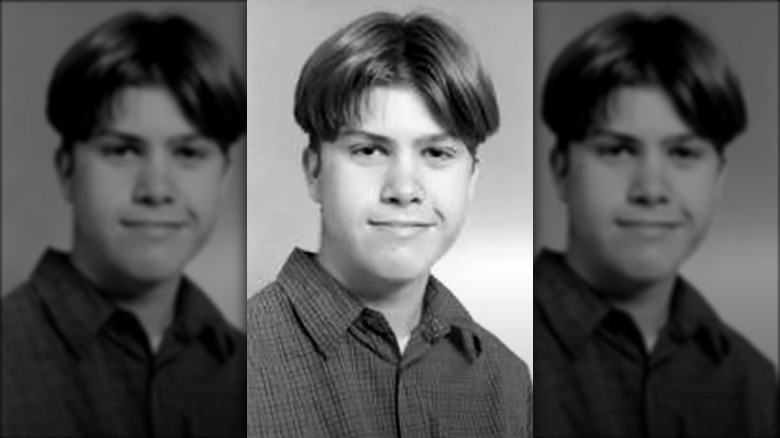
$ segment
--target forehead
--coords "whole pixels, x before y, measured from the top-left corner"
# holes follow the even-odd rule
[[[424,100],[416,90],[408,87],[375,87],[366,93],[359,120],[352,126],[347,127],[347,129],[358,129],[391,137],[412,137],[427,136],[445,133],[445,129],[437,122]]]
[[[167,89],[156,87],[131,87],[118,92],[112,103],[111,113],[104,124],[108,128],[140,134],[159,135],[179,135],[185,133],[194,133],[196,130],[183,113],[173,95]]]
[[[677,136],[691,133],[691,129],[681,117],[666,93],[655,87],[625,87],[617,90],[610,98],[607,108],[605,120],[598,128],[606,129],[633,136],[653,138],[660,137]]]

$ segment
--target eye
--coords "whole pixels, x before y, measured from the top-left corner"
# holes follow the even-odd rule
[[[382,154],[386,154],[386,150],[382,146],[374,144],[360,144],[352,147],[352,155],[365,157],[369,157],[376,156]]]
[[[385,146],[373,143],[359,143],[350,147],[349,152],[351,157],[361,163],[366,163],[368,164],[377,162],[385,157],[389,156],[389,151]]]
[[[459,151],[457,147],[451,146],[428,146],[422,149],[422,153],[426,160],[440,166],[448,163],[458,157]]]
[[[453,159],[456,157],[458,152],[456,148],[452,147],[440,146],[431,146],[423,149],[423,155],[432,159],[441,161],[445,161]]]
[[[596,146],[596,152],[598,156],[606,158],[624,158],[632,156],[636,153],[635,149],[631,146],[627,144],[623,143],[617,144],[601,144]]]
[[[676,145],[669,149],[669,153],[673,159],[681,162],[688,163],[694,162],[704,157],[705,152],[703,148],[689,145]]]
[[[178,146],[174,149],[174,156],[185,161],[194,162],[201,161],[209,157],[211,151],[207,148],[202,146],[198,146],[185,144]]]
[[[128,144],[104,143],[99,146],[99,149],[102,155],[110,159],[124,159],[141,156],[142,151],[137,145]]]

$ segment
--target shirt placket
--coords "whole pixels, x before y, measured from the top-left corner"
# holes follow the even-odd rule
[[[431,437],[432,425],[418,387],[427,383],[419,381],[419,376],[413,370],[431,346],[420,336],[418,329],[412,333],[407,348],[399,360],[396,384],[397,403],[396,408],[398,423],[398,437],[403,438]]]
[[[373,334],[374,341],[373,347],[377,353],[393,361],[395,368],[395,390],[394,417],[396,436],[402,438],[430,437],[430,429],[421,397],[418,392],[417,385],[421,383],[414,378],[413,368],[415,363],[424,355],[429,346],[420,335],[419,328],[414,330],[411,335],[405,351],[401,352],[396,338],[385,318],[377,312],[370,311],[365,313],[363,317],[364,327]]]

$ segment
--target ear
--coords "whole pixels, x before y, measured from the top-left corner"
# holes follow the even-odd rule
[[[229,196],[229,192],[233,187],[231,183],[235,167],[233,164],[237,157],[236,156],[238,148],[234,145],[220,152],[223,159],[221,173],[218,182],[219,198],[219,202],[221,202]]]
[[[715,188],[715,194],[717,203],[720,203],[728,175],[728,163],[725,154],[721,157],[719,165],[718,174],[716,175]]]
[[[69,151],[63,146],[60,146],[56,151],[54,156],[55,168],[60,186],[63,196],[68,203],[73,203],[73,175],[75,164],[75,148],[71,147]]]
[[[319,152],[310,147],[306,147],[302,154],[302,165],[305,176],[310,198],[316,203],[320,203],[319,182],[319,175],[321,168],[321,157]]]
[[[479,178],[480,168],[480,162],[478,158],[474,155],[472,169],[470,177],[468,197],[470,203],[472,198],[473,199],[478,178]]]
[[[238,149],[237,144],[234,144],[225,148],[223,152],[224,161],[223,166],[223,177],[228,177],[232,173],[233,169],[233,163],[236,159],[235,154],[237,153],[236,150]]]
[[[560,146],[555,146],[551,151],[549,157],[549,163],[558,196],[563,203],[567,203],[568,199],[566,185],[566,181],[568,174],[569,161],[568,152],[563,150]]]

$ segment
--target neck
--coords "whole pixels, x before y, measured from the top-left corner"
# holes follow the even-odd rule
[[[629,298],[620,297],[616,298],[607,297],[613,306],[626,312],[631,317],[643,336],[647,351],[651,351],[655,344],[658,334],[668,321],[671,298],[674,282],[672,278],[649,285],[637,291]]]
[[[158,282],[147,282],[133,281],[115,273],[100,274],[103,270],[89,262],[89,258],[85,257],[79,252],[74,250],[71,258],[73,265],[95,285],[99,291],[117,306],[133,314],[138,320],[147,335],[152,351],[156,351],[161,343],[166,329],[170,326],[174,318],[176,297],[181,283],[181,274]]]
[[[377,299],[375,294],[371,293],[367,294],[361,293],[359,289],[351,289],[366,306],[381,313],[385,318],[393,331],[397,340],[408,337],[420,321],[427,278],[400,285],[385,291],[385,296]]]
[[[162,341],[165,331],[173,322],[175,311],[175,303],[181,280],[180,276],[161,283],[150,285],[137,295],[131,298],[122,297],[113,300],[118,306],[134,314],[147,334],[152,351],[157,351]]]
[[[320,254],[316,257],[321,266],[350,291],[365,306],[382,314],[387,321],[397,340],[408,337],[419,322],[421,317],[424,297],[429,275],[425,275],[409,281],[399,282],[391,282],[353,275],[342,272],[327,257],[323,258]]]
[[[565,258],[569,266],[595,290],[601,297],[605,299],[614,307],[626,312],[632,319],[638,328],[645,342],[646,350],[651,352],[660,331],[668,321],[671,299],[676,276],[672,275],[652,282],[642,282],[620,281],[614,278],[606,280],[596,273],[591,272],[586,266],[568,253]]]

